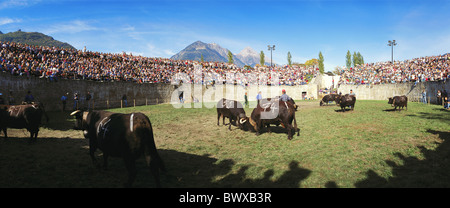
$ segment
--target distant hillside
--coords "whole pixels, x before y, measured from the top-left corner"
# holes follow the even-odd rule
[[[21,43],[31,45],[41,46],[58,47],[68,49],[77,49],[71,45],[67,43],[56,40],[53,39],[53,37],[37,32],[23,32],[19,30],[15,32],[11,32],[4,34],[0,31],[0,41],[6,42],[7,41]]]

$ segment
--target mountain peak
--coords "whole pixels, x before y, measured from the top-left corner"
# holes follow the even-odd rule
[[[228,49],[222,47],[216,43],[209,43],[207,44],[201,41],[196,41],[185,48],[178,53],[172,56],[171,59],[178,60],[191,60],[200,61],[202,55],[204,60],[204,61],[211,62],[228,62]],[[242,68],[245,65],[255,65],[255,63],[259,63],[259,55],[250,47],[246,47],[241,53],[237,55],[233,55],[234,64]],[[252,62],[243,61],[242,57],[245,58],[252,57]],[[253,59],[257,58],[257,60],[253,60]]]
[[[246,57],[247,56],[255,56],[255,55],[259,57],[259,54],[249,46],[248,46],[242,50],[238,55]]]

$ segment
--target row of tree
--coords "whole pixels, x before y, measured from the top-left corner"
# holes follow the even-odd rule
[[[292,60],[292,56],[290,52],[288,52],[287,55],[287,61],[289,66],[294,65],[314,66],[318,66],[320,73],[324,74],[324,58],[321,52],[319,52],[319,58],[317,59],[312,59],[305,62],[305,64],[293,63]],[[348,50],[346,56],[346,66],[347,68],[354,67],[358,65],[363,65],[364,63],[364,59],[360,52],[354,52],[352,56],[349,50]],[[264,66],[265,62],[265,55],[263,51],[261,51],[260,54],[260,66]],[[228,51],[228,63],[234,63],[232,51]],[[201,60],[203,63],[203,56],[202,54]]]
[[[324,74],[324,58],[321,52],[319,52],[319,58],[317,59],[312,59],[305,62],[305,64],[293,63],[292,60],[292,56],[290,52],[288,52],[287,55],[287,61],[289,66],[294,65],[316,66],[318,66],[320,73]],[[260,66],[264,66],[265,64],[265,55],[263,51],[261,51],[260,54]],[[228,59],[228,63],[232,64],[234,63],[233,56],[232,52],[228,50],[228,55],[227,53]],[[203,55],[201,55],[201,62],[203,62]]]
[[[348,49],[346,56],[346,67],[349,68],[354,67],[358,65],[363,65],[364,63],[364,59],[360,52],[354,52],[353,55],[353,57]]]

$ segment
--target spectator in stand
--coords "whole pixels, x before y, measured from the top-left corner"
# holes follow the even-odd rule
[[[35,46],[11,42],[0,42],[0,71],[5,71],[16,76],[35,76],[55,81],[59,79],[80,79],[98,81],[124,81],[140,83],[170,83],[177,73],[185,73],[188,77],[187,83],[194,83],[201,84],[206,80],[202,78],[194,80],[194,65],[201,64],[203,75],[212,77],[212,83],[224,83],[227,73],[235,75],[229,83],[248,84],[267,84],[270,80],[260,80],[253,74],[264,75],[272,73],[280,78],[278,85],[305,85],[320,72],[315,68],[294,65],[290,66],[276,66],[272,68],[264,66],[256,67],[252,70],[238,67],[232,64],[215,62],[206,62],[202,63],[195,61],[145,57],[123,53],[119,54],[105,53],[59,48],[55,47]],[[387,62],[381,62],[359,65],[353,68],[341,70],[341,78],[337,85],[346,84],[358,85],[363,84],[376,85],[376,84],[437,81],[446,81],[450,76],[450,54],[423,57],[391,63]],[[245,76],[236,76],[241,74]]]

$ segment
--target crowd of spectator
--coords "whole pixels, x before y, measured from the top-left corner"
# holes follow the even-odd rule
[[[447,53],[443,55],[424,57],[401,61],[394,61],[394,63],[388,62],[382,62],[359,65],[355,67],[342,69],[340,72],[341,78],[338,84],[353,84],[357,85],[362,84],[371,84],[373,85],[387,83],[425,82],[430,81],[445,81],[450,78],[450,54]]]
[[[6,72],[20,76],[35,76],[53,81],[60,79],[78,79],[98,81],[127,81],[141,83],[172,83],[180,73],[188,76],[183,81],[188,83],[207,84],[233,83],[241,85],[256,84],[300,85],[306,84],[319,73],[318,68],[294,65],[290,66],[285,66],[245,68],[238,67],[233,64],[218,62],[201,62],[189,60],[175,60],[164,58],[152,58],[123,53],[104,53],[81,50],[29,45],[12,42],[0,42],[0,71]],[[450,54],[417,58],[403,61],[389,62],[382,62],[359,65],[355,67],[340,70],[341,79],[338,84],[374,84],[437,81],[445,81],[450,78]],[[195,74],[197,66],[201,66],[201,75]],[[277,77],[277,83],[273,83],[273,77]]]
[[[52,47],[38,46],[34,46],[12,42],[0,42],[0,71],[7,72],[19,76],[36,76],[42,78],[47,78],[54,82],[60,79],[78,79],[98,81],[127,81],[141,83],[170,83],[176,74],[184,73],[188,76],[187,83],[225,83],[230,78],[229,74],[232,74],[231,82],[238,84],[262,84],[260,77],[278,76],[280,85],[298,85],[307,84],[310,79],[316,75],[318,71],[312,67],[286,66],[247,68],[240,68],[233,64],[217,62],[200,62],[188,60],[175,60],[164,58],[152,58],[123,53],[119,54],[94,52],[83,50],[75,50]],[[202,74],[200,79],[195,79],[194,69],[196,65],[202,65]],[[266,76],[251,76],[255,74],[263,74]]]

